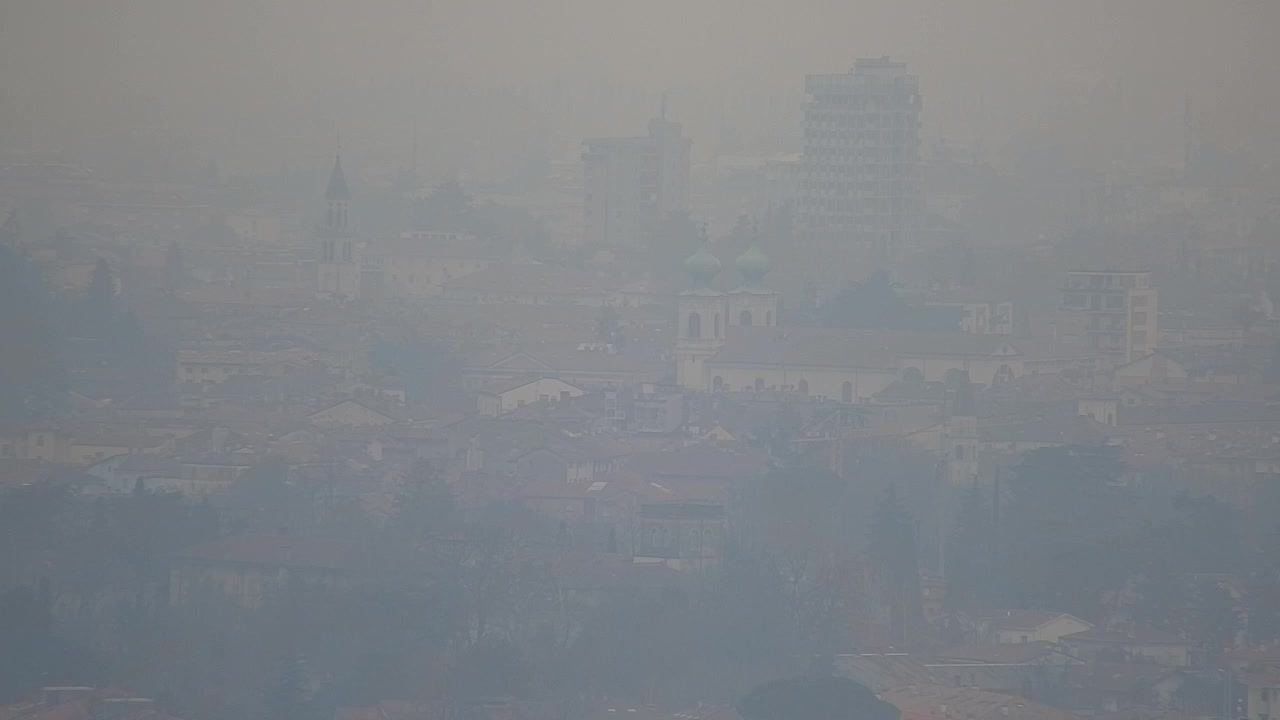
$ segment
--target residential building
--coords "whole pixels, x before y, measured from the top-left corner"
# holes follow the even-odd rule
[[[1044,641],[1032,641],[1024,643],[1008,643],[954,647],[937,651],[925,665],[945,678],[951,678],[953,685],[1000,692],[1023,693],[1049,687],[1057,687],[1072,668],[1081,664],[1079,660],[1068,655],[1056,644]]]
[[[1245,680],[1248,689],[1247,694],[1247,720],[1270,720],[1280,716],[1280,674],[1273,670],[1266,670],[1248,674]]]
[[[18,425],[19,426],[0,426],[0,459],[13,459],[55,461],[60,460],[58,445],[59,436],[55,428],[44,426],[34,426],[30,427]]]
[[[1187,667],[1190,663],[1190,646],[1187,640],[1178,636],[1148,628],[1137,628],[1130,631],[1111,631],[1094,628],[1060,637],[1060,641],[1073,656],[1086,660],[1115,660],[1149,662],[1170,667]]]
[[[635,554],[638,559],[660,559],[669,567],[678,570],[700,570],[715,566],[721,557],[726,523],[725,509],[721,505],[705,503],[673,503],[642,503],[638,517]]]
[[[1055,363],[1087,367],[1093,357],[1071,358],[1057,354],[1060,349],[994,335],[972,335],[960,332],[855,330],[803,327],[779,329],[733,326],[718,350],[705,361],[705,391],[759,391],[770,389],[850,403],[876,396],[898,380],[913,382],[941,382],[958,373],[967,374],[970,381],[983,387],[997,384],[1038,371],[1032,366],[1055,357]]]
[[[615,245],[641,245],[646,243],[664,219],[673,214],[687,212],[689,205],[689,184],[691,141],[683,137],[681,125],[666,119],[664,114],[650,121],[647,135],[642,137],[591,139],[586,141],[583,155],[584,177],[584,222],[587,243]]]
[[[477,392],[477,410],[482,416],[494,417],[505,414],[520,407],[540,401],[559,401],[583,395],[584,391],[580,388],[555,378],[535,376],[526,376],[512,380],[497,380]]]
[[[307,591],[346,583],[351,569],[359,567],[354,550],[349,541],[317,536],[296,536],[286,531],[250,532],[224,537],[175,554],[170,571],[169,594],[171,604],[183,604],[197,600],[205,593],[220,594],[241,607],[255,610],[292,587]]]
[[[325,407],[307,416],[307,420],[314,425],[321,427],[374,427],[387,425],[405,420],[395,408],[375,407],[376,403],[347,399]]]
[[[1068,272],[1061,294],[1056,332],[1062,340],[1081,342],[1105,354],[1113,365],[1121,365],[1143,357],[1155,350],[1158,337],[1158,312],[1157,291],[1152,285],[1150,272],[1073,270]]]
[[[464,371],[464,386],[470,390],[480,390],[495,380],[514,380],[532,375],[558,378],[569,384],[585,389],[612,389],[656,380],[662,373],[661,361],[618,352],[610,346],[597,343],[584,343],[568,347],[559,346],[539,347],[526,350],[501,350],[471,359]]]
[[[446,284],[453,280],[483,270],[496,262],[495,256],[480,250],[477,237],[456,233],[423,231],[419,232],[403,232],[398,239],[381,242],[376,248],[376,257],[383,263],[383,278],[387,296],[395,298],[422,298],[441,294]]]
[[[316,359],[312,353],[299,349],[292,349],[268,352],[231,349],[227,350],[180,350],[177,357],[176,380],[179,384],[206,386],[219,384],[237,376],[265,376],[280,377],[302,367],[313,364]]]
[[[931,293],[924,298],[923,304],[927,307],[944,308],[959,315],[959,329],[965,333],[978,334],[1011,335],[1013,331],[1013,307],[1011,302],[977,297],[961,291]]]
[[[624,411],[622,418],[618,418],[615,411],[615,419],[619,419],[631,430],[642,433],[674,433],[684,424],[686,411],[684,394],[677,388],[660,386],[654,383],[641,383],[633,396],[629,414]]]
[[[919,155],[921,98],[917,78],[907,72],[906,64],[879,58],[857,60],[850,73],[810,75],[806,79],[806,92],[812,97],[805,112],[803,162],[799,187],[798,219],[801,236],[808,244],[829,247],[853,247],[871,252],[869,257],[882,262],[898,255],[910,242],[923,210]]]

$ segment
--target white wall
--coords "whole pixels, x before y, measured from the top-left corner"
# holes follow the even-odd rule
[[[798,391],[802,381],[807,384],[807,395],[811,397],[823,397],[830,400],[843,401],[844,382],[850,382],[853,401],[868,398],[883,390],[898,377],[894,372],[870,370],[846,370],[826,368],[750,368],[718,366],[713,360],[707,364],[710,385],[714,386],[716,376],[720,377],[725,385],[725,389],[734,391],[755,390],[756,378],[761,378],[765,389],[787,389]]]
[[[500,394],[501,406],[501,413],[509,412],[523,405],[544,400],[561,400],[562,394],[567,393],[567,397],[578,397],[584,393],[581,389],[557,379],[544,378],[530,383],[524,386]]]
[[[1063,636],[1091,629],[1092,625],[1067,615],[1062,615],[1035,631],[1013,629],[997,631],[997,642],[1004,643],[1015,643],[1024,642],[1023,638],[1026,637],[1025,642],[1043,641],[1057,643]]]

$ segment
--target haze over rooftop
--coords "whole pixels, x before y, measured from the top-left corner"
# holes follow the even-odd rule
[[[672,112],[685,122],[700,152],[717,147],[722,133],[763,149],[796,140],[804,73],[845,71],[854,58],[890,54],[919,74],[926,103],[925,137],[1058,145],[1065,155],[1161,162],[1175,160],[1182,141],[1186,98],[1201,137],[1234,149],[1280,147],[1280,86],[1272,76],[1280,55],[1270,36],[1280,24],[1280,4],[1264,0],[1212,3],[1189,0],[966,2],[872,2],[717,0],[624,3],[575,0],[308,1],[195,3],[166,0],[43,0],[0,7],[0,138],[50,150],[73,140],[94,147],[139,126],[163,127],[222,154],[228,164],[278,163],[281,154],[312,155],[342,132],[346,143],[379,163],[406,152],[414,125],[421,129],[425,156],[463,164],[495,139],[571,149],[580,137],[624,132],[656,108],[660,91],[672,90]]]

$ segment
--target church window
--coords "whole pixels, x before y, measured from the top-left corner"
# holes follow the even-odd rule
[[[687,322],[687,337],[693,339],[701,339],[701,319],[699,314],[695,312],[689,314]]]
[[[740,316],[740,325],[745,326],[752,326],[752,315],[750,310],[742,310]]]

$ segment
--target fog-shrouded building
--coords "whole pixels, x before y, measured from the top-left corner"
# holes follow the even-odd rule
[[[1082,342],[1105,354],[1114,365],[1120,365],[1148,355],[1156,349],[1158,337],[1158,297],[1148,271],[1072,270],[1067,273],[1060,299],[1057,334],[1064,340]]]
[[[335,160],[325,191],[325,212],[318,235],[320,251],[317,267],[317,288],[322,295],[355,299],[361,295],[361,261],[358,245],[350,231],[348,221],[350,194],[339,154]]]
[[[587,243],[618,245],[645,244],[666,217],[688,211],[691,141],[682,136],[682,125],[660,116],[649,121],[648,135],[637,137],[590,139],[585,142],[583,157],[584,168],[584,230]]]
[[[807,75],[805,88],[810,97],[804,116],[804,150],[800,175],[797,219],[801,239],[812,247],[848,248],[876,264],[892,260],[910,244],[923,212],[919,154],[921,101],[917,77],[908,73],[905,63],[880,58],[857,60],[850,73]]]

